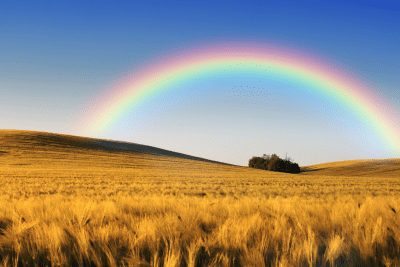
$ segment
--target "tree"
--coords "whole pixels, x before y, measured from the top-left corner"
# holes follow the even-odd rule
[[[293,163],[290,158],[285,159],[285,160],[280,158],[276,154],[272,154],[271,156],[263,154],[265,155],[263,157],[259,157],[253,156],[249,161],[249,167],[259,169],[282,172],[291,173],[300,173],[300,168],[298,164],[297,163]]]

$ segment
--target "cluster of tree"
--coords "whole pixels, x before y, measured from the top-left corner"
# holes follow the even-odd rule
[[[283,159],[279,158],[276,154],[272,154],[271,156],[258,157],[254,157],[249,160],[249,167],[254,168],[272,171],[284,172],[289,173],[300,173],[300,168],[298,164],[296,163],[291,162],[290,158],[288,159]]]

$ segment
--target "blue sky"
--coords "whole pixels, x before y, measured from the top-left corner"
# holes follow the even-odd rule
[[[99,92],[112,89],[116,81],[149,60],[156,60],[167,52],[209,41],[238,40],[282,44],[329,59],[352,71],[375,86],[396,109],[400,112],[400,29],[399,6],[390,1],[353,1],[349,3],[337,1],[80,1],[6,1],[0,1],[0,128],[44,131],[69,134],[80,134],[73,130],[73,125],[87,105]],[[283,158],[286,152],[296,162],[305,165],[340,160],[390,157],[378,139],[355,118],[349,117],[346,111],[328,105],[324,100],[297,91],[284,81],[264,81],[263,85],[272,97],[262,102],[247,97],[245,92],[230,90],[237,85],[249,86],[253,81],[250,75],[236,80],[218,79],[190,88],[198,93],[187,96],[184,89],[161,96],[134,112],[130,113],[104,134],[105,138],[130,141],[244,166],[252,156],[276,153]]]

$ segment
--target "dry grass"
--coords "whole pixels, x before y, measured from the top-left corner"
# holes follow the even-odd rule
[[[146,148],[142,146],[142,153],[104,148],[90,139],[24,131],[0,131],[0,182],[2,190],[0,196],[0,265],[9,266],[245,266],[400,266],[400,228],[399,221],[400,198],[399,161],[374,164],[366,161],[331,163],[320,166],[307,166],[310,171],[297,175],[285,174],[187,159],[183,156],[173,157],[164,151],[158,151],[165,156],[146,154]],[[363,164],[376,171],[365,172]]]

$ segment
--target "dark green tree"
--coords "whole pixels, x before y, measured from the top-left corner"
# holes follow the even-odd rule
[[[249,167],[253,168],[266,170],[273,171],[291,173],[300,173],[300,168],[298,164],[297,163],[293,163],[290,158],[286,159],[282,159],[278,156],[275,154],[273,154],[269,156],[265,155],[264,157],[252,157],[249,161]]]

